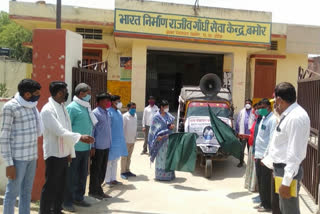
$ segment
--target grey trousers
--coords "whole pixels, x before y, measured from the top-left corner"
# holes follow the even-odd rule
[[[150,127],[151,126],[145,126],[145,135],[144,139],[143,152],[147,152],[148,150],[148,138]]]
[[[279,201],[280,209],[282,214],[300,214],[299,199],[299,195],[300,187],[301,187],[300,183],[303,177],[303,170],[302,166],[300,166],[298,174],[293,178],[298,180],[298,196],[297,198],[293,197],[289,199],[285,199],[281,197],[279,197]],[[284,169],[285,165],[280,166],[277,164],[275,165],[274,166],[274,175],[277,176],[283,177],[284,175]]]

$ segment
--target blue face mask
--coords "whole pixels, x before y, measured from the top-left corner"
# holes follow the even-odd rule
[[[91,98],[91,96],[92,95],[88,94],[86,96],[81,99],[87,102],[89,102]]]
[[[132,116],[135,115],[136,111],[136,109],[130,109],[129,112]]]

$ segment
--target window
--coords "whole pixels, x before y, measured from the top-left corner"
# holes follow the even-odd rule
[[[102,40],[102,31],[103,33],[102,29],[94,29],[80,28],[76,28],[76,32],[82,35],[84,39],[91,39]]]
[[[271,45],[269,49],[270,50],[278,50],[278,41],[271,41]]]
[[[86,66],[90,65],[92,66],[87,67],[88,69],[95,70],[100,70],[98,69],[100,65],[93,65],[91,64],[97,63],[102,61],[102,50],[86,49],[84,49],[83,52],[82,66]]]

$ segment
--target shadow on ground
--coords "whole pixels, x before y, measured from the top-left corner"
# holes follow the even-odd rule
[[[244,176],[246,168],[246,165],[240,168],[237,167],[237,166],[239,162],[240,161],[230,156],[227,160],[217,161],[213,161],[213,168],[212,177],[208,179],[214,181],[219,180],[223,180],[229,178],[239,178]],[[192,176],[204,177],[204,174],[205,168],[200,166],[200,165],[199,161],[197,161],[195,170],[192,174],[194,175]]]
[[[137,175],[137,177],[130,177],[128,180],[131,182],[139,182],[146,181],[144,182],[149,181],[149,178],[147,176],[143,175]]]
[[[236,192],[228,194],[227,197],[231,199],[237,199],[243,197],[245,197],[253,194],[247,191],[243,191],[245,192]]]
[[[179,185],[173,185],[174,188],[180,190],[195,191],[207,191],[209,190],[194,188],[195,187],[190,187]]]

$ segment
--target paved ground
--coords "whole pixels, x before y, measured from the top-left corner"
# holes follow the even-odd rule
[[[91,208],[77,208],[78,213],[89,214],[98,213],[145,214],[207,214],[211,213],[220,214],[229,214],[233,213],[242,214],[254,214],[258,213],[253,209],[252,197],[256,196],[256,194],[250,193],[243,188],[244,184],[244,177],[245,168],[240,169],[236,167],[238,161],[232,158],[222,162],[214,162],[214,174],[212,178],[208,180],[203,177],[203,169],[198,168],[195,173],[176,172],[177,179],[172,182],[158,182],[154,180],[154,166],[150,164],[148,156],[140,156],[142,146],[142,142],[138,142],[133,155],[132,168],[132,172],[136,173],[138,177],[125,181],[123,185],[109,189],[105,186],[105,191],[114,197],[106,201],[99,201],[88,197],[85,199],[93,204]],[[315,210],[315,206],[303,190],[300,203],[302,214],[310,214]],[[35,210],[31,213],[36,213],[37,205],[33,204]],[[2,204],[0,210],[2,210]]]

